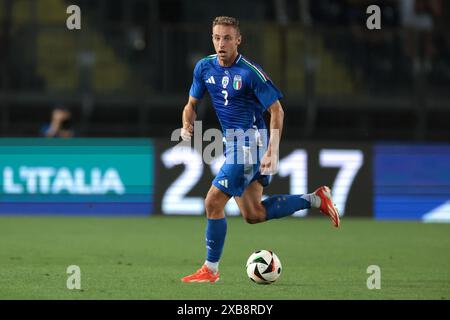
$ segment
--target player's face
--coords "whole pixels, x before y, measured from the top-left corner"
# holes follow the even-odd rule
[[[213,31],[212,38],[216,53],[217,53],[220,64],[228,65],[233,62],[237,55],[237,50],[238,46],[241,42],[241,37],[235,28],[231,26],[221,25],[217,25],[213,27]]]

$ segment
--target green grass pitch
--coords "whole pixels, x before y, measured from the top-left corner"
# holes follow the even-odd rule
[[[381,222],[370,219],[342,219],[342,228],[334,229],[326,218],[288,218],[255,225],[246,224],[241,217],[229,218],[223,258],[220,265],[222,279],[214,284],[183,284],[179,278],[196,270],[204,260],[205,252],[204,235],[205,219],[201,217],[173,217],[155,216],[147,218],[34,217],[0,217],[0,299],[245,299],[450,299],[450,224],[424,224],[417,222]],[[247,277],[244,265],[249,255],[256,249],[272,249],[279,257],[283,266],[282,275],[276,283],[267,286],[254,284]],[[81,270],[81,290],[69,290],[66,286],[68,275],[65,271],[69,265],[78,265]],[[381,269],[381,289],[369,290],[366,285],[369,265],[378,265]]]

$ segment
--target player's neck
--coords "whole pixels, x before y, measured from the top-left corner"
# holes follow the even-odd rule
[[[230,67],[235,61],[239,54],[237,51],[230,59],[225,61],[226,60],[221,60],[219,57],[218,60],[217,60],[220,66],[225,67]]]

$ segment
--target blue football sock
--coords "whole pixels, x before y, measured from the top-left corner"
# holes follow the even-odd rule
[[[206,243],[207,255],[206,260],[210,262],[218,262],[220,259],[224,245],[227,228],[227,222],[225,217],[220,219],[207,219],[206,236]]]
[[[305,199],[304,199],[303,195],[290,195],[285,194],[281,195],[273,195],[261,202],[266,210],[266,220],[276,219],[291,215],[295,212],[302,209],[307,209],[311,208],[311,203]]]

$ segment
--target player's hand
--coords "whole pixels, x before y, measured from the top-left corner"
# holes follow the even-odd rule
[[[278,169],[278,158],[277,153],[266,152],[262,158],[261,160],[260,171],[262,175],[273,175],[277,173]]]
[[[193,129],[192,123],[181,129],[181,137],[183,141],[190,141],[193,134],[194,127]]]

